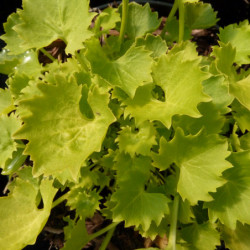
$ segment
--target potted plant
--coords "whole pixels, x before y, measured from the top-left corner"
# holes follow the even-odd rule
[[[186,249],[213,250],[223,242],[228,249],[248,249],[250,228],[249,224],[250,182],[250,73],[248,65],[250,61],[250,27],[248,21],[221,28],[218,34],[218,44],[212,47],[212,53],[198,56],[196,44],[191,41],[192,30],[212,28],[218,20],[210,4],[195,0],[176,0],[164,24],[156,12],[152,12],[149,5],[142,5],[125,0],[116,8],[107,8],[98,13],[89,11],[89,2],[84,0],[61,1],[23,0],[23,8],[10,15],[4,26],[5,34],[1,37],[7,44],[0,57],[0,72],[8,75],[7,87],[0,90],[0,163],[2,174],[7,176],[9,181],[5,191],[6,196],[0,198],[0,248],[17,250],[35,242],[37,237],[44,227],[53,211],[60,206],[65,209],[63,213],[65,243],[62,249],[81,249],[92,240],[104,235],[98,248],[102,250],[110,247],[110,240],[122,222],[147,239],[144,246],[171,250]],[[86,219],[98,216],[102,218],[101,228],[97,231],[86,229]]]

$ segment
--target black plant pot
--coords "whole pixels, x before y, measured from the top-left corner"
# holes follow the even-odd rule
[[[168,14],[171,9],[173,5],[173,1],[168,0],[132,0],[129,2],[133,2],[133,1],[143,5],[147,3],[149,3],[152,9],[153,9],[159,13],[159,16],[164,16],[168,15]],[[116,6],[122,3],[122,1],[116,1],[98,0],[91,0],[91,2],[90,3],[92,8],[96,8],[101,10],[104,9],[109,6]]]

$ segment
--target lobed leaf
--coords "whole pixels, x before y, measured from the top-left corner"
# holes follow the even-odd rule
[[[161,138],[159,154],[153,153],[152,157],[154,161],[154,165],[162,170],[167,169],[174,162],[180,169],[180,174],[177,186],[177,190],[180,194],[183,200],[187,199],[194,206],[199,200],[208,201],[213,199],[209,192],[215,192],[218,187],[222,186],[225,182],[221,177],[222,172],[226,169],[231,167],[231,164],[224,159],[231,153],[226,149],[228,148],[227,141],[219,139],[218,135],[208,135],[203,131],[202,131],[195,135],[184,136],[184,135],[181,129],[177,129],[175,136],[170,142],[166,142],[165,138]]]
[[[92,36],[92,34],[88,29],[95,14],[93,13],[89,13],[89,0],[73,0],[69,2],[66,0],[39,0],[35,1],[29,0],[23,0],[23,10],[19,12],[19,19],[12,28],[16,38],[16,34],[21,38],[21,42],[19,46],[22,50],[22,52],[32,48],[42,48],[47,46],[57,39],[61,39],[67,44],[66,52],[73,54],[77,50],[83,48],[83,42]]]
[[[223,173],[223,177],[227,180],[227,183],[218,189],[216,193],[212,194],[214,200],[204,205],[207,207],[209,212],[209,216],[212,221],[214,221],[219,218],[222,223],[228,227],[232,229],[236,228],[237,221],[240,221],[242,223],[250,223],[249,207],[250,205],[250,170],[249,166],[250,160],[250,151],[242,151],[244,152],[232,153],[229,159],[233,166],[233,168],[227,170]]]
[[[98,40],[92,40],[87,43],[87,49],[86,58],[90,61],[93,73],[97,74],[107,81],[112,86],[118,86],[123,90],[131,97],[133,97],[138,86],[144,85],[146,83],[152,81],[151,72],[151,68],[153,60],[150,56],[151,52],[147,51],[141,47],[137,47],[133,46],[129,48],[125,54],[119,58],[115,60],[110,60],[107,56],[104,51],[101,47]]]
[[[39,186],[37,182],[25,180],[18,178],[15,183],[14,190],[6,197],[0,197],[0,217],[1,223],[0,232],[1,236],[0,241],[0,248],[3,249],[15,250],[18,249],[23,249],[26,245],[35,243],[37,236],[43,228],[50,214],[52,203],[56,190],[52,185],[52,181],[48,180],[43,180]],[[43,201],[44,206],[41,210],[37,208],[36,200],[39,191],[40,191]]]
[[[236,49],[236,53],[234,62],[241,65],[242,64],[249,64],[250,62],[250,49],[248,45],[249,45],[250,39],[250,28],[249,23],[246,19],[245,21],[239,24],[232,24],[225,27],[224,29],[220,28],[219,38],[221,42],[225,44],[229,43]]]
[[[127,18],[128,20],[125,31],[129,39],[134,39],[138,37],[142,36],[157,29],[162,21],[158,19],[158,13],[156,12],[152,12],[149,4],[148,3],[143,6],[139,4],[133,2],[128,5],[128,16]],[[122,8],[119,8],[119,12],[121,13]]]
[[[15,134],[15,138],[30,140],[24,153],[30,155],[34,163],[33,173],[35,177],[43,174],[46,176],[52,175],[55,177],[64,176],[63,178],[76,180],[79,174],[80,168],[88,156],[95,151],[99,151],[103,140],[107,131],[108,127],[115,119],[108,107],[109,98],[107,94],[102,94],[96,86],[89,94],[88,101],[93,111],[94,119],[90,120],[85,118],[80,110],[79,104],[81,97],[81,86],[78,86],[73,78],[68,80],[62,76],[55,75],[56,85],[50,84],[39,84],[38,87],[43,96],[37,96],[31,99],[23,100],[20,104],[22,108],[27,109],[30,113],[29,115],[22,117],[24,124],[20,130]]]

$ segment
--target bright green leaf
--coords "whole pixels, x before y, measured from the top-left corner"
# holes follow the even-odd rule
[[[17,25],[21,23],[22,21],[20,17],[20,13],[23,11],[19,9],[18,11],[17,9],[17,13],[13,13],[8,17],[7,21],[4,25],[4,29],[6,33],[2,36],[1,37],[2,40],[4,40],[6,44],[7,44],[5,48],[9,50],[9,54],[13,54],[17,55],[22,53],[25,51],[20,45],[23,41],[16,31],[13,28]]]
[[[196,135],[184,136],[181,129],[177,129],[176,132],[175,137],[169,142],[162,138],[160,142],[160,147],[159,154],[153,153],[154,165],[162,170],[168,168],[174,162],[180,169],[180,175],[177,187],[177,190],[180,194],[183,200],[188,199],[193,206],[200,200],[209,201],[213,198],[209,194],[209,192],[215,192],[218,187],[222,186],[225,182],[220,176],[224,170],[231,167],[231,164],[224,159],[231,153],[227,150],[228,146],[225,140],[221,140],[216,134],[208,135],[203,132],[200,132]]]
[[[116,140],[117,141],[119,145],[120,151],[124,151],[125,153],[129,153],[132,157],[136,154],[149,155],[151,149],[154,144],[156,144],[155,137],[155,130],[152,124],[148,122],[145,122],[140,126],[139,131],[135,132],[131,132],[131,127],[128,126],[122,129],[119,133],[119,135]]]
[[[152,53],[152,55],[150,55],[154,58],[159,57],[164,54],[166,54],[168,48],[165,41],[159,36],[155,36],[151,34],[146,34],[148,35],[144,38],[140,38],[136,39],[136,46],[145,46],[145,49],[151,51]]]
[[[115,120],[113,115],[107,105],[109,100],[108,94],[101,94],[97,87],[90,92],[88,97],[88,101],[93,111],[95,118],[92,120],[85,119],[79,109],[79,102],[81,98],[81,87],[77,85],[74,79],[68,80],[58,74],[55,78],[58,85],[46,84],[39,84],[38,87],[43,95],[32,99],[21,101],[21,107],[30,111],[30,115],[23,117],[24,124],[14,137],[16,138],[30,140],[24,153],[30,155],[34,163],[33,173],[36,177],[42,174],[47,175],[59,176],[64,172],[68,179],[76,180],[79,173],[80,168],[88,156],[95,151],[99,151],[109,125]]]
[[[248,20],[245,20],[245,21],[239,24],[232,24],[225,27],[224,29],[220,28],[220,32],[219,35],[220,41],[226,44],[229,43],[236,49],[236,54],[234,62],[238,63],[239,64],[249,64],[250,62],[250,49],[249,45],[250,41],[250,26]]]
[[[0,52],[0,73],[8,75],[14,71],[15,66],[19,63],[20,57],[21,56],[9,55],[8,50],[4,49]]]
[[[2,115],[0,118],[0,167],[4,168],[5,164],[6,161],[10,158],[12,158],[12,153],[17,150],[16,149],[17,144],[16,143],[13,138],[13,134],[21,127],[21,123],[13,113],[12,115],[8,116]]]
[[[234,101],[232,104],[232,113],[234,118],[237,122],[240,128],[243,133],[247,130],[250,131],[250,110],[247,109],[243,106],[237,101]]]
[[[120,15],[117,11],[117,9],[111,8],[110,7],[105,9],[98,15],[98,16],[96,19],[94,29],[95,32],[98,36],[104,33],[108,33],[110,29],[116,28],[115,27],[116,23],[120,21],[121,20]]]
[[[148,3],[143,6],[134,2],[133,2],[129,4],[128,9],[128,15],[127,19],[128,21],[126,27],[125,33],[126,33],[129,39],[134,39],[138,37],[142,36],[157,29],[162,21],[158,19],[158,13],[156,12],[152,12],[149,4]],[[119,10],[121,14],[121,12],[122,8],[120,6]]]
[[[204,90],[205,93],[212,97],[212,102],[216,107],[219,112],[223,114],[230,112],[230,108],[228,107],[232,102],[234,98],[229,92],[229,86],[228,81],[225,80],[224,76],[219,75],[217,76],[213,76],[203,82]]]
[[[215,57],[215,58],[210,67],[215,75],[216,75],[219,73],[221,73],[227,76],[232,76],[234,71],[233,62],[234,64],[236,52],[235,48],[232,47],[231,43],[229,43],[225,44],[220,42],[220,46],[215,46],[213,47],[213,51],[211,54],[211,56]],[[216,70],[213,70],[213,67],[216,67]]]
[[[87,43],[88,50],[86,55],[88,60],[90,61],[93,73],[97,74],[107,81],[113,86],[117,86],[126,92],[129,96],[133,97],[138,86],[140,86],[152,80],[151,75],[151,67],[153,60],[150,56],[150,52],[145,50],[141,47],[136,47],[132,46],[125,54],[116,60],[111,60],[106,56],[104,51],[101,47],[98,40],[92,40]]]
[[[7,89],[4,89],[0,88],[0,116],[3,115],[7,114],[12,111],[12,110],[16,108],[14,107],[11,95],[10,90],[6,88]]]
[[[235,96],[236,99],[245,107],[250,111],[250,97],[249,99],[250,93],[250,74],[249,76],[237,82],[233,83],[230,84],[230,89],[229,87],[230,93],[231,95]]]
[[[13,250],[22,249],[29,244],[34,244],[38,235],[43,228],[50,214],[52,203],[56,190],[52,185],[52,181],[46,180],[42,180],[40,187],[32,182],[18,178],[15,183],[14,190],[6,197],[0,197],[0,217],[1,223],[0,232],[1,236],[0,241],[0,248],[3,249]],[[36,200],[39,190],[39,188],[43,202],[44,207],[41,209],[37,208]]]
[[[198,55],[195,61],[184,57],[182,52],[178,52],[175,54],[161,56],[153,68],[153,75],[155,83],[161,87],[165,94],[165,101],[160,101],[152,97],[151,93],[153,86],[151,85],[144,86],[138,89],[133,100],[127,100],[123,102],[127,105],[125,112],[126,115],[130,114],[135,118],[136,124],[139,124],[146,120],[156,120],[160,121],[168,128],[170,128],[173,115],[187,115],[193,117],[200,117],[201,115],[196,106],[201,102],[206,102],[210,100],[210,98],[202,92],[202,81],[207,79],[208,75],[200,70],[199,65],[200,60]],[[183,76],[183,72],[185,72],[185,76]]]
[[[89,217],[91,218],[94,214],[97,209],[99,209],[99,201],[101,198],[96,192],[95,190],[90,192],[86,192],[83,188],[77,188],[70,190],[70,194],[68,198],[67,199],[67,204],[72,210],[76,208],[76,212],[78,216],[79,215],[83,218]]]
[[[42,48],[47,46],[57,39],[61,39],[67,44],[66,52],[73,54],[77,50],[83,48],[83,42],[92,36],[92,34],[88,29],[95,14],[93,13],[89,13],[89,1],[75,0],[68,1],[66,0],[38,0],[34,1],[30,0],[23,0],[23,10],[20,12],[21,22],[12,28],[18,33],[24,42],[19,45],[24,51],[33,48]]]

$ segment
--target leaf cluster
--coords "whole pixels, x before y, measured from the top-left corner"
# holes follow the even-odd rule
[[[142,236],[152,238],[167,235],[168,241],[167,249],[195,249],[214,250],[222,239],[230,250],[249,249],[250,217],[250,71],[246,65],[250,63],[250,26],[248,21],[220,28],[218,35],[218,44],[212,47],[213,52],[207,56],[198,55],[195,43],[190,41],[192,30],[213,27],[218,20],[211,6],[202,2],[188,0],[182,1],[186,13],[179,20],[173,15],[177,0],[160,35],[155,35],[161,23],[157,13],[151,11],[149,4],[142,6],[136,3],[129,3],[127,7],[127,19],[124,27],[123,13],[126,1],[118,8],[108,8],[99,13],[89,11],[89,2],[85,0],[23,0],[23,8],[10,15],[4,26],[6,32],[1,38],[7,45],[0,53],[0,72],[8,76],[7,87],[0,90],[0,165],[3,175],[9,176],[8,195],[0,198],[0,249],[17,250],[34,243],[49,218],[52,209],[63,201],[75,215],[63,219],[69,224],[64,228],[65,242],[64,249],[80,249],[96,237],[108,232],[102,248],[108,243],[117,224],[124,221],[126,227],[134,227]],[[114,223],[89,236],[85,227],[85,220],[92,217],[96,212]],[[56,200],[55,195],[61,191],[67,192]],[[124,28],[124,37],[118,34]]]

